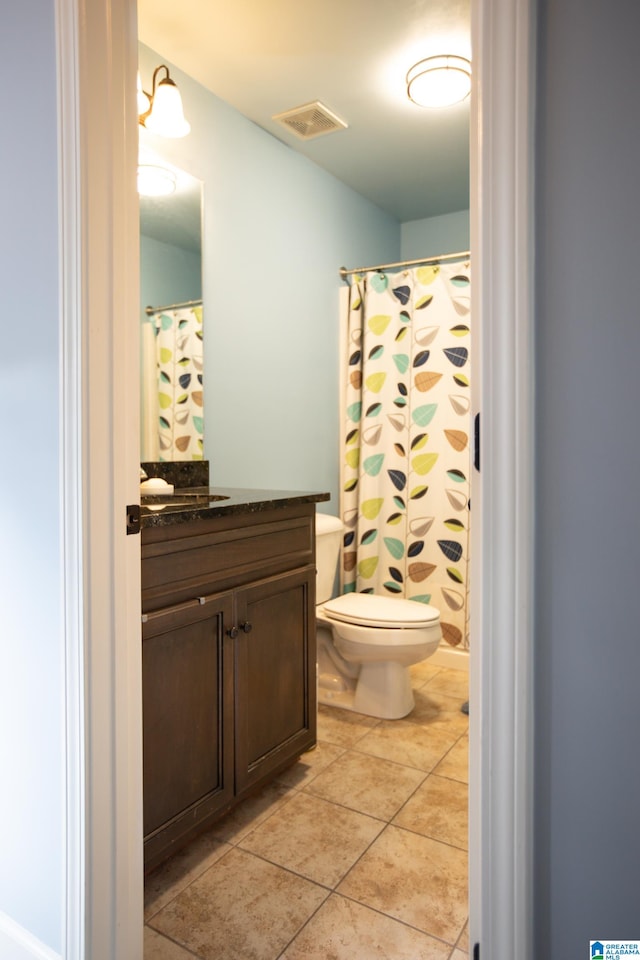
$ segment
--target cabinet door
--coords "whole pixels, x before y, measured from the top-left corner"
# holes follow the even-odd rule
[[[298,571],[270,578],[238,591],[236,599],[238,635],[236,642],[236,791],[240,793],[286,765],[315,744],[316,738],[315,567],[309,566]]]
[[[143,748],[145,867],[151,869],[224,807],[233,795],[233,642],[225,632],[232,620],[232,594],[221,594],[187,602],[143,616]]]

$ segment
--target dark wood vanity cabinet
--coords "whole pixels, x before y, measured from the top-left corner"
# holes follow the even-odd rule
[[[145,870],[150,871],[192,837],[314,745],[316,738],[314,504],[305,504],[244,516],[214,518],[143,530],[142,547],[143,618],[142,640]]]
[[[167,607],[150,614],[143,623],[142,645],[143,707],[143,758],[145,861],[151,868],[200,823],[227,808],[234,795],[233,743],[233,642],[225,630],[232,619],[232,598],[229,593]]]
[[[315,743],[315,616],[314,601],[315,567],[306,567],[299,571],[260,581],[237,594],[239,633],[236,642],[235,689],[235,782],[237,791],[243,791],[257,784],[308,748],[311,725]],[[310,677],[310,652],[314,674]],[[312,719],[309,713],[311,706],[314,714]]]

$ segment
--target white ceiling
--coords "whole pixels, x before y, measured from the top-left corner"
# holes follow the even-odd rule
[[[200,255],[202,242],[202,182],[175,167],[149,147],[147,130],[140,127],[139,163],[144,164],[159,165],[174,172],[176,179],[176,191],[168,196],[139,196],[140,232],[147,236]]]
[[[405,90],[405,73],[416,61],[435,54],[450,53],[470,57],[469,0],[323,0],[317,3],[297,0],[138,0],[139,39],[256,123],[403,222],[469,208],[469,102],[447,109],[425,110],[408,101]],[[348,129],[303,142],[271,119],[272,115],[318,99],[349,124]]]

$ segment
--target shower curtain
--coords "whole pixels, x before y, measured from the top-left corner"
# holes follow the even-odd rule
[[[202,305],[186,307],[157,311],[149,316],[149,322],[155,334],[152,344],[155,356],[150,362],[144,362],[145,368],[155,368],[156,376],[153,392],[155,411],[150,416],[154,417],[159,460],[203,459],[203,374]]]
[[[459,649],[468,649],[469,471],[470,466],[469,323],[470,264],[460,262],[446,265],[427,265],[399,273],[376,272],[354,275],[343,299],[341,323],[343,334],[344,421],[341,508],[346,529],[343,554],[343,591],[353,591],[403,597],[439,608],[444,642]]]

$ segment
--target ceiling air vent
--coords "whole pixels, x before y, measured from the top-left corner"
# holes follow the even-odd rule
[[[279,122],[299,138],[306,141],[341,129],[346,129],[348,125],[319,101],[316,101],[275,115],[271,118]]]

